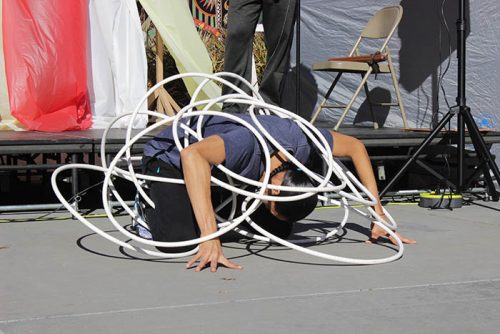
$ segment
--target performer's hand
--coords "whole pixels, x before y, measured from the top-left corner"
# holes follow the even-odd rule
[[[370,243],[376,243],[380,237],[384,237],[389,239],[394,245],[397,245],[397,241],[392,237],[382,228],[376,224],[372,223],[371,226],[371,234],[370,238],[365,242]],[[404,244],[415,244],[417,240],[410,239],[403,236],[398,233],[399,232],[394,231],[394,232],[400,239]]]
[[[211,272],[216,272],[219,264],[231,269],[242,269],[242,267],[228,260],[223,254],[221,244],[219,239],[213,239],[202,243],[198,252],[195,256],[188,261],[186,268],[191,268],[198,260],[198,264],[195,270],[197,273],[209,264]]]

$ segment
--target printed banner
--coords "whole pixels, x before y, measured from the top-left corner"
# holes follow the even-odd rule
[[[227,13],[229,5],[229,0],[189,0],[191,11],[194,18],[219,30],[225,27],[227,23]]]

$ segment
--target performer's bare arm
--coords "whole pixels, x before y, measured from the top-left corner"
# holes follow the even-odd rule
[[[384,214],[380,200],[378,196],[378,191],[375,177],[373,173],[372,166],[368,154],[364,145],[361,141],[353,137],[336,132],[331,131],[333,138],[333,147],[332,154],[336,157],[347,157],[351,158],[361,183],[374,195],[377,200],[377,204],[373,209],[383,218]],[[372,224],[371,237],[369,242],[374,242],[381,237],[386,235],[386,232],[381,228],[374,224]],[[399,235],[399,236],[404,243],[412,244],[417,242],[415,240],[409,239]],[[391,242],[396,243],[392,238]]]
[[[202,237],[208,235],[217,231],[216,219],[211,200],[210,187],[211,165],[216,165],[222,163],[225,159],[225,152],[224,143],[221,137],[217,136],[211,136],[197,143],[190,145],[185,149],[181,151],[181,159],[184,179],[190,200],[200,232]],[[216,271],[219,264],[234,269],[242,269],[240,266],[228,260],[223,254],[220,240],[217,238],[201,243],[198,253],[188,261],[187,266],[189,268],[199,261],[195,271],[201,271],[205,266],[209,265],[212,272]]]

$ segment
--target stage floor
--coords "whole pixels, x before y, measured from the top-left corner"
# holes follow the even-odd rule
[[[245,268],[239,272],[222,268],[216,273],[185,270],[185,260],[142,260],[101,238],[63,212],[55,214],[58,220],[0,224],[0,257],[1,276],[0,283],[0,334],[103,333],[351,333],[497,333],[500,324],[500,269],[498,255],[500,251],[500,203],[478,202],[460,209],[431,211],[412,205],[391,205],[387,207],[400,224],[400,232],[417,240],[417,244],[406,247],[403,258],[393,263],[369,266],[349,266],[317,259],[291,250],[250,243],[228,243],[224,245],[225,255]],[[390,245],[365,245],[368,224],[354,216],[347,225],[347,234],[341,239],[314,248],[331,254],[363,258],[373,258],[395,254]],[[339,219],[339,209],[323,208],[315,211],[308,221],[301,222],[300,227],[307,223],[321,225],[322,220]],[[31,214],[1,215],[0,219],[34,217],[41,213]],[[108,232],[115,229],[103,219],[93,219]]]

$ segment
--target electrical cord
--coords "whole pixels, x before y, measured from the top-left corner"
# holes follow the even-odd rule
[[[446,31],[448,44],[448,54],[446,66],[443,72],[442,67],[442,53],[441,49],[442,39],[442,30],[440,26],[439,33],[439,65],[438,84],[436,98],[436,103],[437,107],[436,114],[443,116],[440,112],[439,99],[439,93],[441,89],[445,102],[449,110],[451,108],[449,103],[443,83],[443,80],[449,69],[451,64],[451,56],[452,52],[451,39],[451,35],[449,27],[446,21],[446,18],[444,12],[444,7],[447,0],[443,0],[441,5],[440,16],[442,20],[443,25]]]

